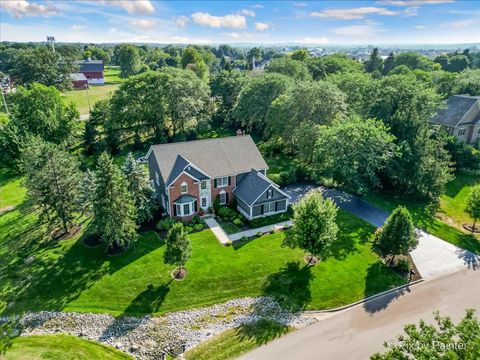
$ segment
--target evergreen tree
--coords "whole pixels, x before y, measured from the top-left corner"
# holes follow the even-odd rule
[[[94,220],[95,226],[103,241],[107,244],[108,248],[119,247],[127,247],[137,239],[135,220],[137,216],[137,210],[131,195],[128,189],[128,182],[118,167],[114,165],[112,158],[108,153],[104,152],[99,156],[95,177],[95,190],[93,206]]]
[[[84,144],[85,152],[88,156],[89,155],[93,154],[95,151],[95,147],[97,135],[97,130],[93,122],[89,120],[87,120],[85,124],[84,135]]]
[[[476,184],[471,190],[467,198],[466,202],[466,206],[465,210],[469,216],[473,219],[472,232],[475,231],[476,226],[476,222],[480,219],[480,184]]]
[[[383,64],[383,69],[382,73],[383,75],[387,75],[395,66],[395,56],[393,52],[391,52],[385,60]]]
[[[179,273],[181,268],[185,265],[189,258],[191,253],[191,248],[189,240],[188,235],[182,223],[175,223],[172,227],[168,232],[166,240],[166,249],[164,255],[164,261],[168,264],[172,264],[177,266],[177,274]]]
[[[291,245],[299,247],[308,252],[313,256],[319,257],[326,252],[331,245],[336,239],[338,227],[335,221],[337,213],[337,208],[331,199],[324,199],[320,191],[315,190],[304,196],[300,201],[293,205],[294,214],[293,221]]]
[[[93,211],[93,206],[95,190],[95,173],[88,169],[87,169],[82,178],[80,182],[79,193],[77,200],[77,205],[80,212],[84,215],[91,216]]]
[[[392,264],[396,255],[406,255],[417,246],[418,242],[417,235],[410,212],[405,207],[399,206],[392,213],[389,217],[380,231],[376,234],[376,240],[382,251],[384,256],[391,256],[390,264]]]
[[[21,168],[25,177],[25,185],[27,189],[27,196],[32,203],[40,208],[43,216],[50,220],[60,219],[64,233],[68,232],[74,218],[77,207],[75,202],[78,196],[80,176],[78,165],[78,161],[66,151],[61,149],[60,146],[46,142],[37,137],[29,139],[22,150],[22,155]]]
[[[156,209],[155,192],[149,180],[145,167],[136,161],[132,153],[129,153],[122,168],[128,182],[129,189],[136,207],[138,211],[137,216],[137,223],[140,224],[153,218],[153,211]]]
[[[365,71],[369,73],[377,72],[381,72],[383,63],[382,59],[378,54],[378,48],[374,48],[368,60],[364,63]]]

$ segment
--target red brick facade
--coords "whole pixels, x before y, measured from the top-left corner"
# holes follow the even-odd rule
[[[182,195],[188,194],[188,195],[196,197],[197,201],[197,208],[200,204],[199,193],[199,183],[197,182],[189,176],[183,173],[173,184],[169,189],[169,210],[172,217],[174,217],[174,204],[173,206],[174,201],[178,199]],[[183,194],[181,192],[181,185],[184,181],[187,185],[188,189],[187,193]],[[190,220],[197,213],[191,214],[193,215],[182,217],[177,218],[185,220]]]
[[[230,185],[225,187],[219,187],[215,188],[214,185],[214,180],[212,180],[212,185],[211,183],[212,189],[212,195],[211,197],[212,201],[212,205],[218,195],[222,190],[228,193],[228,202],[229,204],[232,200],[234,195],[232,191],[236,184],[235,179],[237,178],[234,176],[230,176]]]

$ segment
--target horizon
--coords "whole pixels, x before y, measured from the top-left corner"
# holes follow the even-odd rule
[[[475,1],[432,0],[320,1],[208,1],[203,2],[183,1],[96,1],[82,0],[67,2],[58,1],[6,0],[1,3],[0,40],[4,42],[44,42],[47,35],[54,36],[59,43],[88,43],[107,44],[128,43],[157,45],[178,44],[218,45],[223,44],[273,46],[290,45],[308,47],[360,46],[369,45],[380,47],[391,46],[452,46],[459,45],[478,46],[480,42],[480,8]]]

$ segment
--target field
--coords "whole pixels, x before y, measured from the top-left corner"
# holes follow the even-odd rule
[[[29,210],[24,201],[24,192],[18,179],[3,172],[1,178],[2,206],[12,205],[17,208],[0,215],[0,313],[8,314],[26,311],[55,310],[119,314],[155,314],[208,305],[244,296],[273,295],[289,309],[324,309],[340,306],[404,283],[404,279],[393,273],[381,263],[371,246],[373,227],[343,211],[339,213],[338,220],[340,231],[339,238],[330,255],[317,266],[310,268],[305,266],[302,251],[282,246],[285,233],[279,232],[226,248],[221,246],[211,232],[207,230],[191,235],[192,255],[187,265],[188,277],[182,282],[172,281],[170,274],[172,267],[163,262],[164,243],[157,233],[150,231],[141,234],[140,239],[125,253],[111,258],[106,255],[103,248],[88,248],[83,245],[80,235],[71,240],[53,241],[44,225],[38,223],[37,214]]]

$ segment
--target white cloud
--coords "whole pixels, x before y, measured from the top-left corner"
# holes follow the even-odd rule
[[[103,4],[117,7],[122,8],[131,14],[150,14],[154,12],[155,8],[150,0],[137,0],[133,1],[121,0],[111,0],[107,1],[103,0],[99,2]]]
[[[456,0],[382,0],[376,2],[379,4],[391,5],[398,6],[413,6],[432,5],[438,4],[451,3],[455,1]]]
[[[422,30],[428,28],[424,25],[415,25],[415,29],[419,29]]]
[[[143,29],[149,29],[154,27],[157,25],[157,21],[150,19],[135,19],[130,21],[129,20],[129,24],[135,27],[137,27]]]
[[[417,6],[413,6],[411,7],[407,7],[403,12],[404,15],[408,17],[414,16],[418,16],[418,11],[419,7]]]
[[[181,28],[185,28],[186,27],[188,22],[190,21],[188,17],[183,15],[178,17],[175,20],[176,25]]]
[[[204,26],[216,28],[224,27],[241,29],[246,27],[246,20],[245,16],[234,14],[223,16],[216,16],[201,12],[197,12],[191,15],[193,22],[199,25]]]
[[[86,27],[86,25],[77,25],[75,24],[71,26],[70,25],[69,29],[72,30],[76,31],[85,29]]]
[[[300,3],[296,2],[298,3],[294,3],[294,6],[299,7],[306,7],[307,5],[307,3]]]
[[[366,24],[364,25],[354,25],[334,28],[330,30],[333,33],[339,35],[353,37],[359,37],[370,38],[378,36],[378,33],[386,31],[386,30],[378,27],[373,24]]]
[[[264,8],[264,6],[260,4],[255,4],[250,7],[253,8],[259,9]]]
[[[319,44],[325,44],[329,43],[329,39],[325,37],[315,38],[308,37],[304,37],[304,38],[296,40],[295,42],[301,44],[310,44],[314,45]]]
[[[59,12],[57,8],[52,4],[41,4],[25,1],[27,0],[9,0],[0,2],[0,8],[8,13],[14,17],[18,19],[27,16],[50,16],[55,15]]]
[[[445,23],[441,25],[443,27],[459,29],[462,28],[467,28],[471,27],[476,26],[478,25],[478,21],[476,21],[473,19],[467,19],[465,20],[457,21],[453,22]]]
[[[261,31],[269,29],[269,24],[260,22],[256,22],[258,23],[255,23],[255,27],[257,30],[261,30]]]
[[[345,20],[356,19],[363,19],[366,15],[371,14],[383,15],[388,16],[397,15],[399,12],[392,11],[385,8],[373,7],[359,7],[361,8],[339,9],[328,9],[318,12],[311,12],[310,15],[314,17],[333,18]]]
[[[240,13],[246,16],[255,17],[256,15],[254,11],[247,9],[244,9],[240,10]]]

